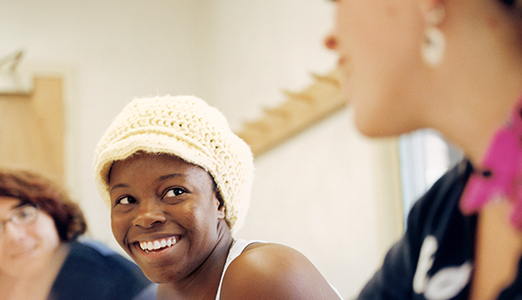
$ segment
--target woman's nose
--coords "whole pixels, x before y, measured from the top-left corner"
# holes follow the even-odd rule
[[[166,222],[166,218],[159,205],[155,204],[145,204],[138,210],[137,215],[133,221],[133,225],[148,229],[158,225]]]
[[[324,40],[325,47],[331,50],[335,50],[337,47],[337,39],[333,33],[329,33]]]

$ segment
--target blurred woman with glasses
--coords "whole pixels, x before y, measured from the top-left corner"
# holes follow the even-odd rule
[[[155,295],[146,294],[150,283],[136,265],[123,257],[98,244],[78,241],[78,237],[85,233],[87,226],[82,211],[64,192],[49,180],[38,175],[24,171],[0,171],[0,299],[47,299],[51,300],[70,299],[154,299]]]

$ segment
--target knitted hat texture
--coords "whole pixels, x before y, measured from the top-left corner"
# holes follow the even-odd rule
[[[130,102],[114,120],[102,137],[95,152],[93,168],[96,183],[105,202],[110,203],[108,180],[109,170],[115,161],[126,159],[139,151],[158,154],[168,154],[176,156],[187,162],[201,167],[210,173],[217,185],[225,206],[225,217],[233,234],[239,229],[244,221],[249,205],[254,170],[252,153],[248,145],[232,132],[225,117],[216,109],[210,106],[202,100],[193,96],[166,96],[136,99]]]

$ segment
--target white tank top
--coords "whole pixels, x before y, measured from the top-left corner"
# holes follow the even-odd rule
[[[250,241],[239,239],[233,243],[233,244],[231,248],[227,257],[220,281],[216,297],[216,300],[220,300],[220,296],[223,279],[226,271],[231,262],[242,253],[247,246],[253,243],[259,243],[264,241],[258,241],[254,240]]]
[[[256,240],[246,241],[248,240],[237,239],[233,244],[231,248],[227,257],[220,281],[216,297],[216,300],[220,300],[220,296],[223,279],[227,269],[231,262],[242,253],[247,246],[254,243],[264,243],[264,241]],[[343,300],[343,299],[338,290],[334,287],[330,285],[338,295],[341,300]]]

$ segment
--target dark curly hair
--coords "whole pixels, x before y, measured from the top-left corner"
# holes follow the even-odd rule
[[[74,240],[79,236],[86,232],[87,226],[83,213],[77,204],[71,200],[65,192],[50,180],[38,174],[27,171],[19,170],[0,170],[0,196],[17,198],[21,200],[23,204],[33,204],[51,216],[54,221],[59,236],[62,241],[69,241]]]

